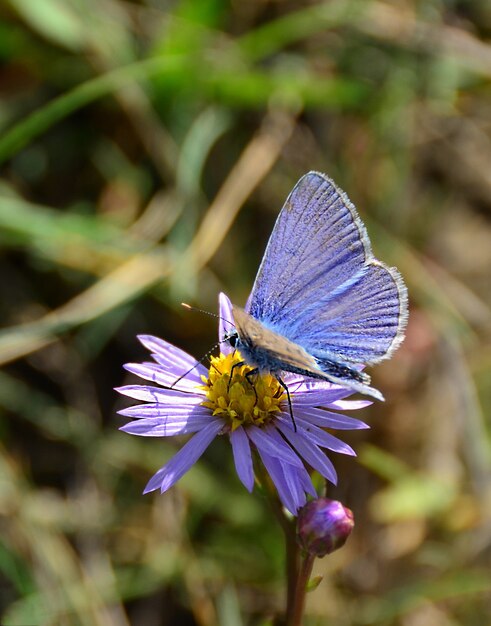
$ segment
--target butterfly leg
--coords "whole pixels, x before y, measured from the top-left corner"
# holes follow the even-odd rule
[[[234,373],[235,369],[236,369],[245,365],[245,361],[241,361],[237,363],[236,363],[231,367],[229,379],[227,387],[227,393],[229,392]]]
[[[253,382],[251,382],[250,377],[254,376],[258,374],[258,368],[248,371],[245,375],[245,377],[251,386],[254,392],[255,396],[255,404],[257,404],[258,400],[257,392]],[[227,388],[227,393],[229,392],[235,369],[247,364],[244,360],[240,362],[236,363],[232,366],[228,383]]]
[[[216,367],[216,366],[212,361],[210,364],[210,369],[212,366],[214,370],[220,375],[223,373]]]
[[[293,409],[291,399],[290,393],[288,387],[284,381],[277,375],[276,374],[276,378],[278,382],[285,391],[286,393],[289,407],[290,415],[293,424],[294,430],[294,432],[297,432],[297,428],[293,413]]]
[[[257,392],[255,386],[253,382],[251,382],[250,378],[257,375],[259,372],[258,368],[254,368],[246,373],[245,377],[251,386],[254,392],[255,396],[255,405],[257,405],[258,399]]]

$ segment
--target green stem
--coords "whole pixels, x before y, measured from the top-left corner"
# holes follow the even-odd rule
[[[292,603],[291,604],[291,610],[287,612],[286,626],[301,626],[308,584],[315,558],[315,555],[307,554],[302,561],[296,582],[296,587]]]
[[[285,535],[286,563],[287,588],[286,609],[286,615],[289,615],[293,607],[299,571],[299,548],[296,540],[294,524],[290,523],[288,531]]]
[[[54,124],[76,110],[136,80],[142,80],[151,76],[161,74],[181,68],[185,62],[190,62],[185,56],[177,56],[162,58],[152,58],[141,61],[119,68],[90,80],[74,88],[68,92],[58,97],[17,124],[0,139],[0,164],[12,156],[28,143]]]
[[[296,593],[299,568],[299,548],[296,541],[295,526],[294,520],[290,520],[285,514],[274,487],[267,473],[260,462],[257,462],[257,469],[262,485],[267,494],[269,503],[276,518],[283,531],[285,540],[286,560],[287,595],[286,600],[286,615],[290,614],[293,608]]]

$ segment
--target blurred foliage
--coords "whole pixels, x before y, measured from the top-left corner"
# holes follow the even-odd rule
[[[239,304],[245,301],[278,210],[294,182],[310,168],[328,172],[351,197],[367,223],[378,256],[401,269],[410,290],[411,314],[405,345],[390,362],[375,369],[373,378],[388,400],[363,411],[373,430],[344,434],[360,453],[359,460],[335,458],[341,481],[329,493],[355,510],[356,532],[342,551],[318,562],[314,574],[325,578],[309,596],[306,625],[480,626],[491,621],[491,461],[489,416],[491,412],[491,5],[485,0],[331,0],[327,2],[190,0],[5,0],[0,7],[0,212],[1,274],[0,395],[0,603],[2,624],[263,626],[283,602],[283,549],[281,536],[260,493],[249,495],[238,482],[227,442],[217,441],[197,465],[168,495],[140,495],[146,481],[176,449],[177,442],[133,438],[118,432],[116,410],[124,405],[111,389],[127,381],[120,364],[145,357],[134,336],[144,332],[160,335],[200,357],[216,339],[213,320],[179,309],[182,298],[211,311],[222,288]]]

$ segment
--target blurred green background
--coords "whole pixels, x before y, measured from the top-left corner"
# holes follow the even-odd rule
[[[283,539],[260,493],[248,494],[237,479],[227,441],[217,440],[193,470],[168,495],[140,495],[147,480],[175,451],[180,442],[131,437],[116,430],[125,422],[114,413],[125,404],[111,388],[131,381],[120,365],[147,357],[134,335],[147,332],[161,336],[200,357],[216,339],[216,321],[181,309],[181,300],[215,312],[219,290],[244,305],[278,211],[295,181],[310,168],[326,172],[350,195],[367,224],[377,256],[400,269],[409,287],[411,310],[406,342],[392,360],[372,370],[374,382],[388,400],[358,413],[373,429],[343,436],[359,453],[358,459],[335,457],[340,483],[328,493],[354,510],[356,530],[343,550],[316,563],[315,574],[326,578],[308,598],[306,625],[483,626],[491,621],[491,461],[489,416],[491,408],[491,4],[485,0],[372,1],[188,0],[4,0],[0,6],[0,214],[2,331],[0,337],[0,617],[2,625],[61,625],[230,626],[265,625],[284,603]]]

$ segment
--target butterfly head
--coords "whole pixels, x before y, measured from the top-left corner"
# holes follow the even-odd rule
[[[237,349],[238,347],[239,340],[239,336],[236,330],[235,329],[223,336],[223,342],[227,342],[233,349]]]

